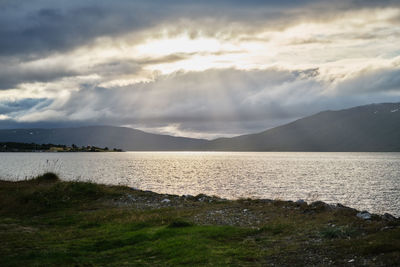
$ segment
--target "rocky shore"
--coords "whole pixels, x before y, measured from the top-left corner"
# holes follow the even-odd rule
[[[149,191],[144,191],[132,188],[132,192],[110,201],[110,205],[120,207],[138,209],[144,210],[149,209],[174,208],[192,208],[204,206],[208,204],[218,204],[215,209],[207,209],[207,211],[192,218],[195,223],[240,226],[247,226],[256,227],[262,225],[273,217],[273,214],[264,210],[268,207],[278,207],[282,213],[294,213],[307,215],[311,215],[319,213],[342,213],[366,221],[373,221],[400,222],[400,219],[388,213],[380,214],[373,214],[367,211],[359,211],[353,208],[345,206],[339,203],[335,204],[330,204],[320,201],[309,203],[303,200],[293,201],[289,201],[266,199],[249,199],[230,200],[204,194],[200,194],[196,196],[188,195],[181,196],[168,194],[160,194]],[[222,205],[224,208],[217,208]]]
[[[139,266],[175,266],[179,265],[216,266],[396,266],[400,261],[400,219],[388,214],[378,215],[337,204],[333,205],[318,201],[312,203],[263,199],[249,199],[229,200],[207,195],[185,196],[162,194],[119,186],[111,186],[77,182],[62,182],[55,174],[47,174],[32,180],[19,182],[0,181],[0,266],[7,266]]]

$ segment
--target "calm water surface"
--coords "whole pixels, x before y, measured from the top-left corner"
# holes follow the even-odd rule
[[[388,212],[396,216],[400,216],[400,153],[314,153],[292,152],[128,152],[124,153],[0,153],[0,178],[10,180],[19,180],[29,178],[47,171],[57,172],[63,180],[88,180],[100,183],[129,185],[136,188],[163,193],[195,195],[201,193],[233,199],[242,197],[263,198],[290,200],[304,199],[308,201],[321,200],[330,203],[341,203],[359,209],[364,209],[378,213]]]

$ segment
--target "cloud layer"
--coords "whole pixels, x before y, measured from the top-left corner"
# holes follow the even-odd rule
[[[326,109],[336,109],[375,102],[400,102],[400,6],[397,1],[306,1],[202,1],[138,1],[43,1],[0,1],[0,128],[19,127],[56,127],[100,124],[123,125],[160,133],[210,138],[260,131]]]

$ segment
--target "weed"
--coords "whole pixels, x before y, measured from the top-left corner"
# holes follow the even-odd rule
[[[357,235],[358,233],[358,231],[354,228],[347,226],[328,226],[330,227],[325,227],[320,230],[320,235],[324,238],[332,239],[337,238],[344,238],[353,237]]]
[[[51,172],[48,172],[42,175],[38,176],[32,180],[36,180],[38,182],[56,182],[60,181],[59,177],[55,174]]]

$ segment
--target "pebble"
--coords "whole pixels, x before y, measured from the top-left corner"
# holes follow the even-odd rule
[[[371,219],[371,214],[369,212],[365,211],[362,211],[356,214],[358,215],[355,215],[359,218],[364,219],[362,220],[367,220]]]
[[[294,203],[298,204],[302,205],[300,204],[305,204],[308,202],[304,201],[306,200],[300,199],[298,200]]]
[[[392,215],[388,213],[386,213],[381,217],[384,219],[388,221],[395,221],[396,219],[397,218]]]

